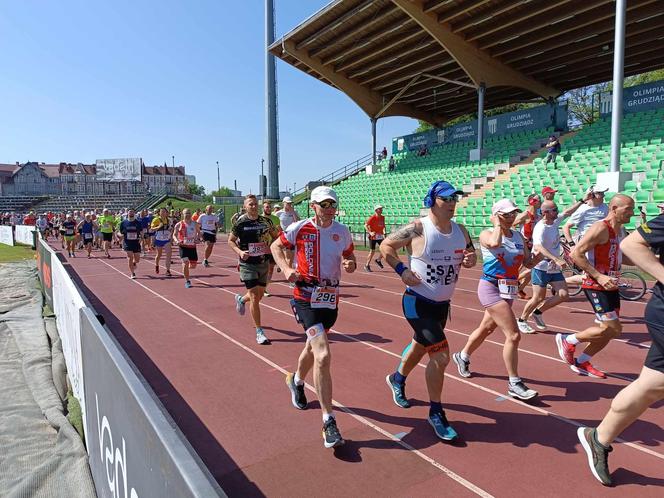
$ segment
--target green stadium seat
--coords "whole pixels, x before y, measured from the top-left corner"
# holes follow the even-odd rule
[[[635,197],[635,201],[638,203],[646,203],[650,201],[650,191],[640,190],[642,191],[637,191]]]
[[[664,201],[664,189],[657,189],[653,191],[653,201],[658,202],[658,203]]]
[[[625,182],[624,189],[622,189],[626,192],[635,192],[637,189],[637,184],[634,180],[629,180]]]

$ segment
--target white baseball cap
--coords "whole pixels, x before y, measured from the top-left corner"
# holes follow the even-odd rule
[[[336,192],[332,188],[325,186],[320,186],[313,189],[311,193],[311,202],[321,202],[325,200],[334,200],[336,203],[338,200]]]
[[[290,196],[286,196],[285,198],[284,196],[283,202],[286,203],[291,203],[293,202]]]
[[[379,204],[377,204],[376,206],[375,204],[374,211],[375,211],[379,209],[383,209],[383,206]]]
[[[521,212],[521,209],[510,199],[502,199],[493,204],[492,209],[492,215],[501,214],[506,214],[514,212],[514,211]]]

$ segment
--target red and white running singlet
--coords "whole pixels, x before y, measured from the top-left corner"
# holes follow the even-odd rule
[[[607,242],[598,245],[586,253],[586,256],[591,265],[601,273],[610,276],[618,276],[622,260],[622,254],[620,248],[621,237],[614,231],[609,222],[602,220],[609,232],[609,238]],[[582,282],[582,288],[586,289],[603,290],[605,289],[587,274]]]
[[[528,211],[527,214],[527,218],[524,222],[522,226],[521,232],[524,237],[528,243],[529,247],[532,248],[532,241],[534,228],[537,223],[541,218],[541,217]]]
[[[354,248],[351,235],[348,227],[334,220],[328,228],[318,227],[311,219],[306,219],[291,224],[281,233],[280,238],[282,242],[288,249],[295,250],[295,261],[298,272],[303,276],[306,283],[313,285],[338,285],[341,275],[341,265],[342,257],[347,258],[352,255]],[[294,298],[307,301],[311,300],[311,288],[296,286],[294,290]]]
[[[195,247],[196,245],[195,234],[196,236],[196,222],[193,221],[188,224],[182,219],[177,235],[177,237],[180,247]]]

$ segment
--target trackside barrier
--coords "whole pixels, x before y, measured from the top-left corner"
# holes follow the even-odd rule
[[[31,246],[33,249],[36,247],[35,243],[35,239],[36,227],[31,225],[15,225],[15,242]]]
[[[99,497],[125,498],[153,497],[205,497],[226,496],[179,430],[149,387],[107,329],[101,325],[94,311],[51,248],[39,236],[37,244],[37,266],[46,301],[55,312],[57,329],[62,341],[63,351],[73,393],[80,402],[85,430],[85,441],[95,487]]]
[[[14,246],[14,239],[12,227],[7,225],[0,225],[0,243],[11,246]]]

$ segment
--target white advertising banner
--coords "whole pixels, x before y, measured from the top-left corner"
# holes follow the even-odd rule
[[[122,159],[96,159],[96,176],[99,181],[141,181],[141,170],[142,158],[126,158]]]
[[[0,225],[0,243],[12,246],[14,245],[14,241],[13,236],[12,227],[7,225]]]
[[[57,328],[62,342],[62,346],[69,377],[74,395],[79,401],[81,406],[84,428],[86,422],[85,397],[81,348],[81,338],[80,309],[86,306],[67,272],[60,261],[55,257],[51,258],[53,290],[53,304]],[[86,432],[86,441],[88,436]]]
[[[35,226],[27,225],[15,225],[15,242],[19,243],[32,246],[34,242],[34,235],[33,233],[36,228]]]

